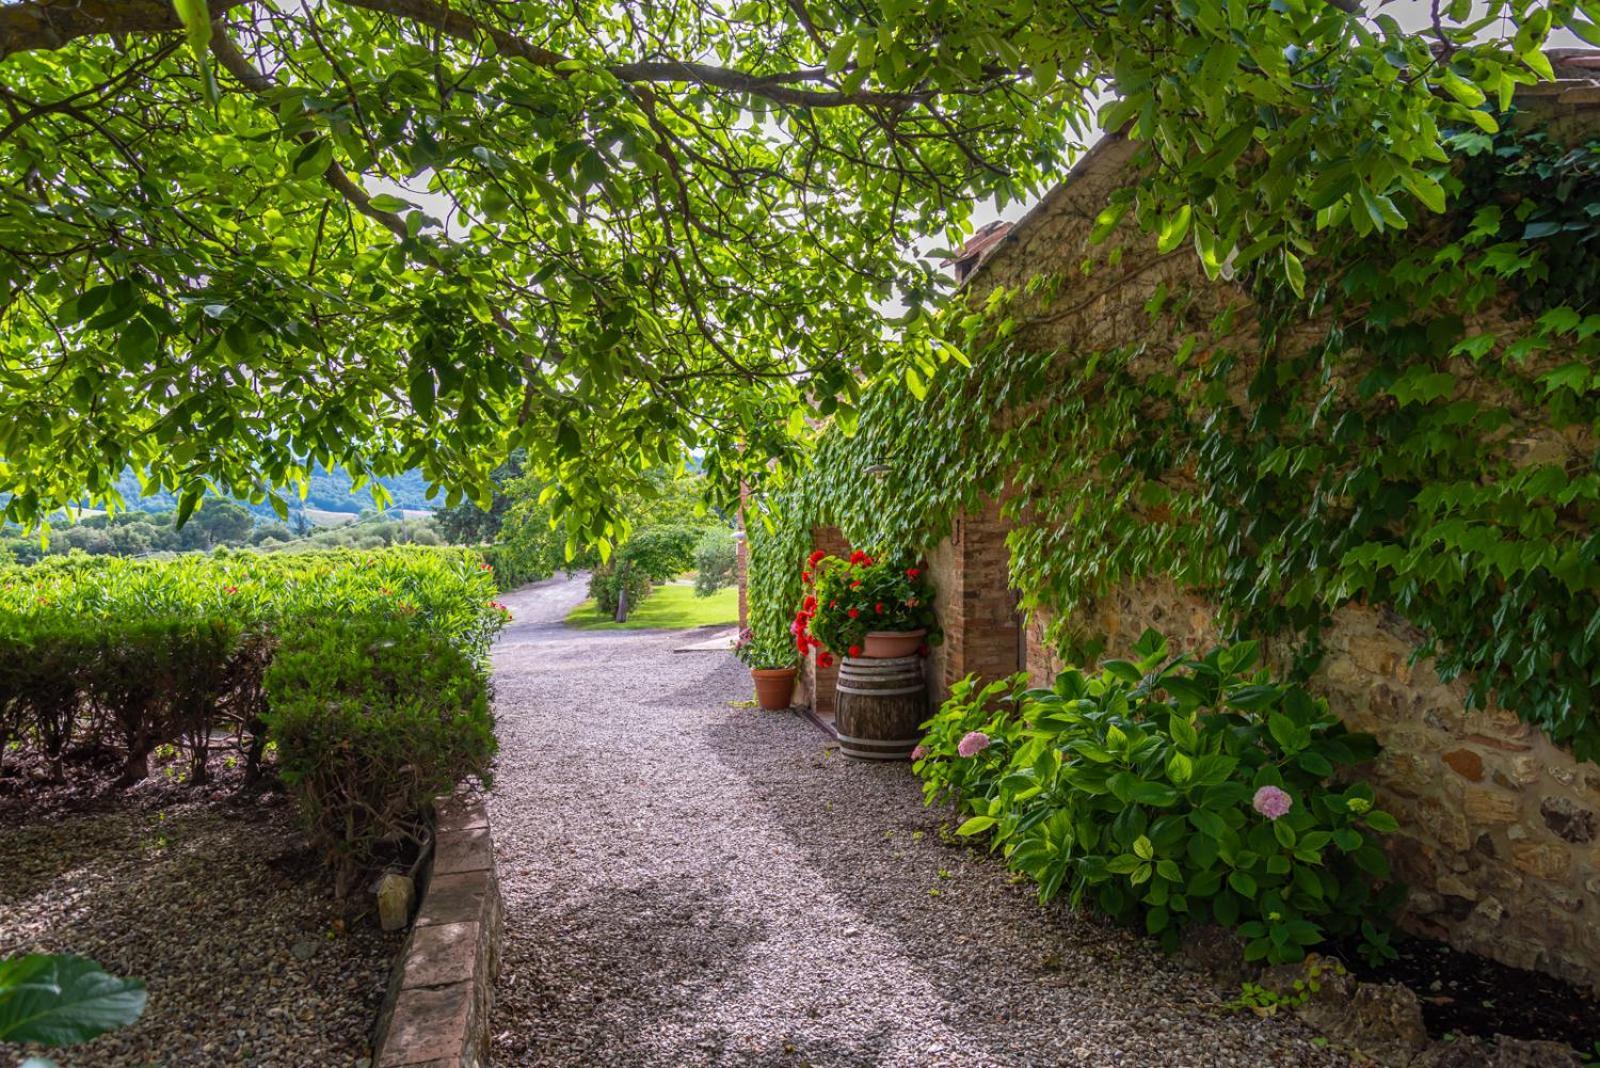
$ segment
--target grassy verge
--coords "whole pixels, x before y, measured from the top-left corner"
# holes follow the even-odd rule
[[[724,588],[708,598],[697,597],[692,586],[667,585],[656,588],[630,615],[626,622],[619,624],[599,611],[593,599],[586,600],[566,616],[566,625],[584,630],[663,629],[672,630],[714,625],[733,625],[738,619],[737,590],[732,587]]]

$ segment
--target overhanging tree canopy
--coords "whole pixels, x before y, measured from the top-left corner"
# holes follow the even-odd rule
[[[1094,94],[1117,91],[1101,121],[1147,141],[1155,164],[1136,206],[1167,250],[1189,241],[1208,266],[1258,260],[1295,278],[1320,226],[1402,226],[1395,196],[1442,207],[1440,121],[1492,122],[1477,104],[1551,71],[1540,49],[1553,25],[1591,29],[1574,2],[1434,3],[1427,34],[1323,0],[818,2],[407,0],[0,0],[0,486],[9,519],[31,521],[85,493],[106,494],[125,467],[192,499],[207,485],[260,500],[319,462],[375,474],[416,467],[447,488],[487,499],[490,471],[516,446],[553,483],[575,537],[605,536],[616,525],[608,485],[695,449],[726,485],[794,449],[797,401],[848,420],[860,380],[886,368],[886,304],[922,310],[939,289],[936,263],[907,253],[916,235],[957,235],[974,199],[1024,197],[1062,170],[1076,141],[1094,128]]]

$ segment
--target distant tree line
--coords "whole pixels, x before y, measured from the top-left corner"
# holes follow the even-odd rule
[[[317,529],[296,513],[288,524],[264,519],[235,502],[212,500],[203,505],[180,528],[174,511],[158,512],[133,511],[85,517],[74,523],[54,523],[47,532],[27,534],[15,527],[0,528],[0,559],[29,564],[48,556],[79,551],[90,555],[136,557],[160,553],[202,552],[224,547],[295,550],[341,548],[371,549],[398,544],[440,545],[447,543],[432,519],[402,519],[391,513],[367,512],[346,525]]]

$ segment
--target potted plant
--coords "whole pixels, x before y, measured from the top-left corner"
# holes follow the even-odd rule
[[[758,703],[763,710],[782,711],[791,707],[799,659],[799,650],[784,641],[775,642],[759,640],[751,629],[746,628],[740,634],[735,646],[736,656],[748,667],[756,690]]]
[[[923,565],[887,555],[878,558],[857,549],[846,559],[827,555],[819,550],[810,556],[802,577],[807,591],[792,626],[801,655],[812,649],[826,650],[819,654],[819,665],[827,666],[832,654],[858,658],[881,659],[923,654],[942,638],[933,608],[934,590]]]

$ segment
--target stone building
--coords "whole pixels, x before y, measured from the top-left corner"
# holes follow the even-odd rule
[[[1339,609],[1324,632],[1326,653],[1311,683],[1351,727],[1377,735],[1383,754],[1366,773],[1402,826],[1390,839],[1396,871],[1412,888],[1404,926],[1509,964],[1600,987],[1600,767],[1577,761],[1507,709],[1466,709],[1467,681],[1441,682],[1427,660],[1410,664],[1422,637],[1403,617],[1382,606]],[[996,501],[958,519],[948,538],[926,549],[947,641],[930,658],[930,677],[935,698],[967,673],[996,677],[1024,670],[1036,684],[1047,684],[1060,666],[1043,636],[1047,612],[1024,619],[1009,581],[1007,526]],[[1114,135],[1103,140],[1012,229],[990,229],[960,263],[967,291],[980,298],[995,285],[1019,286],[1044,265],[1073,265],[1095,255],[1088,233],[1110,194],[1125,180],[1136,148]],[[1100,351],[1138,341],[1165,353],[1173,349],[1141,309],[1157,290],[1189,287],[1219,306],[1248,307],[1250,296],[1235,284],[1207,281],[1192,253],[1159,256],[1151,249],[1107,277],[1097,274],[1074,283],[1068,312],[1017,339],[1057,351]],[[1099,600],[1073,624],[1099,633],[1109,655],[1122,655],[1148,626],[1165,633],[1177,648],[1199,650],[1218,642],[1217,612],[1203,595],[1162,579],[1130,584]],[[1520,92],[1517,105],[1553,131],[1594,133],[1600,126],[1600,85],[1590,79],[1600,54],[1554,54],[1562,80]],[[799,697],[821,714],[834,709],[834,670],[806,664]],[[813,529],[814,547],[838,553],[849,548],[836,528]]]

